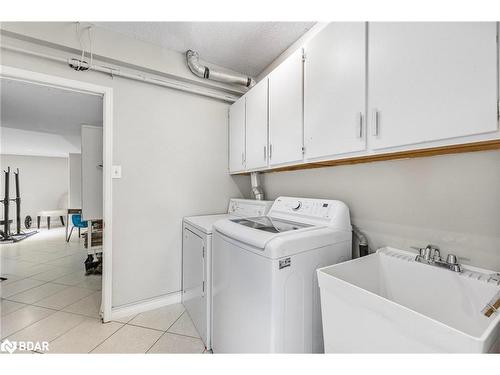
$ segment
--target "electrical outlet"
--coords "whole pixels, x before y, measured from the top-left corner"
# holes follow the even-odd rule
[[[112,170],[112,178],[115,179],[120,179],[122,177],[121,166],[119,165],[113,165]]]

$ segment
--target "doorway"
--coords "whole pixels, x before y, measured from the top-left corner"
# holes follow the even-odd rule
[[[62,194],[58,203],[52,202],[47,198],[38,200],[47,203],[43,209],[20,197],[21,206],[30,212],[21,210],[21,218],[32,217],[29,232],[39,232],[20,241],[12,241],[15,245],[7,262],[0,263],[2,275],[7,266],[20,275],[13,274],[4,288],[14,295],[39,287],[41,294],[62,293],[61,284],[53,282],[43,288],[33,285],[45,281],[32,277],[22,277],[36,270],[48,274],[37,278],[50,278],[58,272],[56,265],[78,267],[81,260],[86,259],[80,265],[89,278],[81,281],[93,286],[100,284],[100,314],[104,322],[111,321],[112,303],[112,268],[111,264],[112,230],[112,89],[87,83],[4,66],[0,66],[0,78],[5,87],[8,83],[13,89],[32,88],[46,99],[51,96],[67,97],[63,100],[56,100],[61,111],[60,116],[54,123],[59,124],[60,130],[53,126],[44,130],[42,121],[31,121],[27,124],[11,127],[2,125],[2,168],[6,162],[24,165],[19,171],[20,184],[23,185],[23,169],[32,168],[29,156],[36,159],[49,158],[50,163],[66,157],[67,169],[67,197]],[[39,176],[39,181],[26,181],[33,190],[40,191],[44,183],[51,179],[50,175]],[[84,114],[73,129],[63,128],[65,121],[71,122],[68,113]],[[66,242],[75,256],[64,259],[55,257],[63,254],[60,240]],[[89,103],[89,107],[83,111],[70,100],[79,99]],[[15,153],[14,148],[25,154],[24,164],[8,152]],[[101,105],[96,119],[89,115],[97,103]],[[45,251],[36,252],[36,242],[45,244]],[[16,253],[16,248],[33,250],[21,255]],[[15,277],[28,280],[16,285]],[[7,139],[15,139],[16,142],[3,143]],[[43,152],[52,152],[55,154],[43,156]],[[84,237],[78,236],[78,232],[85,233]],[[29,220],[22,222],[25,228]],[[60,182],[56,185],[60,187],[65,183]],[[102,266],[102,279],[98,275],[101,270]],[[45,90],[46,94],[40,94],[40,90]]]

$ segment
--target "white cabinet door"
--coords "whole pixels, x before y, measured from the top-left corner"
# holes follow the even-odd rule
[[[103,218],[103,128],[93,126],[83,125],[81,128],[81,160],[82,164],[81,171],[81,178],[82,220],[98,220]]]
[[[368,71],[368,97],[371,134],[370,144],[375,149],[379,149],[420,143],[489,132],[497,130],[497,57],[496,24],[492,22],[420,22],[416,23],[370,23],[368,27],[369,32]]]
[[[237,172],[245,170],[245,97],[243,97],[231,105],[229,115],[229,172]]]
[[[336,22],[330,24],[309,42],[305,46],[304,81],[304,132],[305,154],[306,159],[325,157],[364,150],[366,146],[365,123],[364,118],[366,107],[365,103],[366,37],[366,25],[362,22]]]
[[[253,169],[267,167],[268,133],[268,79],[265,78],[250,90],[246,95],[246,169]]]
[[[300,49],[293,54],[272,72],[269,76],[269,159],[270,165],[274,165],[287,164],[302,161],[303,159],[302,149],[303,145],[303,73],[302,50]]]

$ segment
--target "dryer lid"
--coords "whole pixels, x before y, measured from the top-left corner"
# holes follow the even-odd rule
[[[200,231],[208,235],[212,234],[213,228],[213,224],[218,221],[224,219],[232,217],[231,215],[227,214],[215,214],[213,215],[208,215],[196,216],[186,217],[183,219],[185,224],[194,227]]]

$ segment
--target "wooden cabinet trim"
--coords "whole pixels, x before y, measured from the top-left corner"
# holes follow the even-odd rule
[[[411,150],[377,154],[340,159],[298,164],[284,167],[273,168],[260,170],[260,172],[264,173],[288,171],[336,166],[363,163],[391,160],[425,157],[459,153],[483,151],[500,149],[500,139],[453,145],[442,146],[415,150]],[[249,173],[239,173],[245,175]]]

